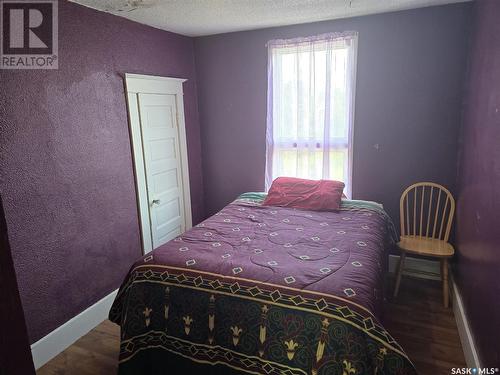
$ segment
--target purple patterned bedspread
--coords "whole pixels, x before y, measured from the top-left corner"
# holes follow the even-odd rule
[[[154,253],[154,262],[171,266],[196,269],[225,275],[258,280],[270,283],[334,295],[358,304],[369,310],[378,312],[383,297],[382,288],[383,267],[387,237],[386,217],[380,213],[365,209],[350,209],[337,212],[317,212],[265,206],[250,206],[245,202],[237,202],[227,206],[221,211],[175,240],[163,246]]]
[[[282,373],[284,365],[289,373],[313,373],[336,374],[325,363],[326,356],[340,374],[384,373],[414,374],[413,367],[400,347],[378,322],[383,300],[383,282],[387,247],[393,240],[392,224],[381,208],[361,202],[345,201],[339,212],[318,212],[262,206],[257,198],[244,195],[210,218],[144,257],[133,266],[118,295],[110,314],[111,319],[122,326],[121,373],[127,373],[125,364],[141,350],[151,347],[162,347],[167,351],[202,362],[203,353],[192,354],[192,349],[218,344],[217,362],[246,372],[261,373]],[[290,314],[289,319],[298,319],[305,327],[308,319],[312,321],[309,336],[286,330],[271,340],[271,332],[282,329],[269,326],[262,337],[262,320],[273,307],[284,309],[282,315]],[[213,305],[232,294],[248,301],[247,309],[257,316],[235,321],[228,310],[225,316]],[[173,304],[173,290],[191,287],[205,306],[199,311],[188,311],[190,302]],[[168,344],[156,345],[158,337],[152,338],[159,330],[155,323],[165,328],[165,341],[172,343],[178,339],[191,348],[169,348]],[[337,344],[329,342],[325,335],[335,335],[332,321],[348,327]],[[144,289],[149,282],[153,288],[161,284],[160,295],[152,302],[152,291]],[[246,358],[228,361],[224,357],[229,349]],[[351,340],[366,349],[352,349],[352,345],[339,342]],[[294,359],[295,351],[306,350],[301,346],[308,347],[307,352]],[[255,332],[246,345],[243,337],[251,331]],[[206,322],[201,326],[191,326],[191,321]],[[267,371],[267,363],[273,363],[274,369]],[[195,328],[204,331],[196,337]],[[322,340],[328,347],[321,349]],[[175,318],[174,305],[179,312]],[[280,350],[270,350],[273,345]]]

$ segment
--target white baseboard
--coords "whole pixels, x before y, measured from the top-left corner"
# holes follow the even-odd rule
[[[56,356],[106,319],[112,304],[118,291],[117,289],[99,301],[65,323],[38,341],[31,345],[31,350],[35,368],[39,368]]]
[[[415,258],[407,255],[405,259],[405,263],[404,268],[403,275],[411,275],[413,276],[427,279],[440,280],[440,262],[419,258]],[[390,273],[395,273],[399,263],[400,255],[390,255],[388,268]]]
[[[473,368],[481,368],[480,360],[476,349],[475,342],[470,329],[462,300],[460,290],[452,278],[452,298],[453,310],[457,325],[464,355],[468,367]]]
[[[117,289],[99,301],[65,323],[38,341],[31,345],[31,349],[35,368],[38,369],[98,325],[107,318],[109,311],[118,291]],[[451,284],[452,288],[452,304],[455,317],[467,366],[473,368],[481,368],[479,357],[475,345],[465,312],[460,292],[455,282],[452,280]],[[434,261],[423,259],[408,257],[407,255],[405,262],[405,269],[404,274],[431,279],[440,279],[440,266],[438,261]],[[393,273],[396,271],[399,260],[399,256],[395,255],[389,255],[389,272]]]
[[[453,279],[453,276],[450,272],[450,284],[451,290],[453,311],[456,321],[461,343],[465,358],[468,367],[473,368],[481,368],[480,361],[473,337],[469,326],[461,296],[459,289]],[[403,274],[411,275],[416,277],[440,280],[440,265],[439,261],[433,261],[425,259],[415,258],[407,256],[405,262],[405,270]],[[399,255],[389,255],[389,272],[395,273],[399,260]]]

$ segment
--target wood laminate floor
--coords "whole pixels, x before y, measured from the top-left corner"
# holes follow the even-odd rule
[[[451,374],[451,367],[466,367],[465,360],[455,319],[450,300],[450,308],[443,308],[441,281],[419,279],[403,276],[398,299],[387,302],[384,318],[384,326],[403,348],[415,365],[419,373],[423,375],[432,375]]]
[[[387,303],[384,321],[384,326],[402,346],[416,366],[419,374],[426,375],[451,374],[451,367],[465,367],[465,361],[454,317],[451,308],[445,309],[442,305],[440,282],[436,281],[403,277],[399,297]],[[119,344],[119,327],[109,321],[105,321],[37,371],[38,375],[100,375],[115,374],[117,370],[117,359]]]

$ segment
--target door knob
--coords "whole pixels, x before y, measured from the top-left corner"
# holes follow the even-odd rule
[[[152,201],[152,205],[153,204],[159,205],[160,204],[160,200],[159,199],[155,199]]]

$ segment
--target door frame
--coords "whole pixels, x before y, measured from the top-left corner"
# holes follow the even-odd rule
[[[192,228],[192,218],[190,192],[186,134],[183,97],[183,84],[188,79],[143,75],[126,73],[124,78],[126,91],[129,125],[134,169],[142,247],[144,255],[153,250],[151,231],[151,225],[149,213],[149,204],[143,152],[143,145],[138,98],[138,94],[157,94],[176,95],[177,121],[179,133],[179,138],[184,205],[185,230]]]

